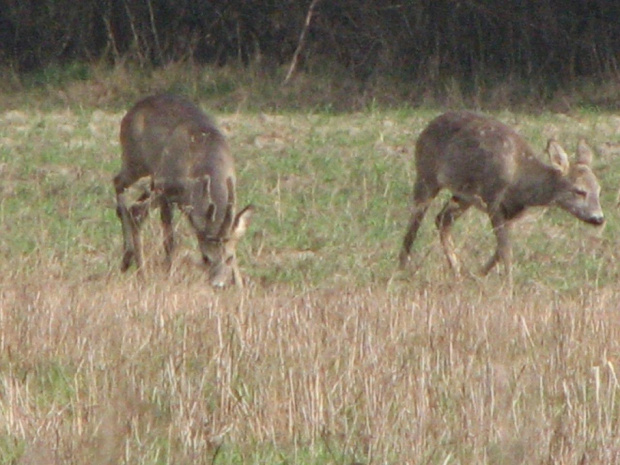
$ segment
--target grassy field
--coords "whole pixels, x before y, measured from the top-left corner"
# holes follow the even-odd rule
[[[455,280],[445,263],[432,219],[442,203],[439,198],[421,229],[411,269],[398,273],[396,259],[407,220],[413,179],[413,146],[420,131],[441,109],[368,110],[359,113],[225,111],[214,114],[229,137],[237,160],[239,203],[255,203],[258,213],[238,252],[247,287],[216,292],[209,288],[189,226],[178,217],[179,246],[170,277],[162,273],[163,251],[157,214],[145,225],[146,280],[120,273],[121,235],[111,181],[119,166],[118,126],[127,106],[66,103],[53,97],[0,110],[0,464],[244,464],[249,463],[360,464],[608,464],[620,461],[620,309],[617,190],[620,185],[620,117],[590,109],[566,114],[497,112],[493,115],[519,129],[541,153],[547,138],[555,135],[572,155],[578,139],[585,136],[596,150],[595,171],[600,177],[607,225],[594,229],[555,209],[535,209],[519,221],[514,230],[514,293],[506,291],[501,273]],[[495,242],[486,216],[472,210],[455,226],[455,244],[466,269],[475,272],[492,253]]]

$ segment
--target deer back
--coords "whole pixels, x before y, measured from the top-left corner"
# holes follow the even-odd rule
[[[533,154],[526,142],[513,130],[502,123],[467,112],[449,112],[433,121],[421,135],[418,140],[416,152],[416,164],[419,175],[436,180],[437,187],[450,189],[454,194],[467,198],[480,200],[487,204],[493,203],[506,188],[517,183],[524,160],[532,159]]]

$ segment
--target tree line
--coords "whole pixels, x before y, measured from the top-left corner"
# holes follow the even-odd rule
[[[185,60],[203,64],[220,65],[235,63],[268,67],[289,66],[295,56],[298,68],[335,65],[360,79],[369,79],[378,74],[392,74],[407,79],[434,79],[450,75],[464,80],[485,76],[509,75],[528,79],[567,80],[618,75],[620,50],[620,3],[616,0],[389,0],[2,0],[0,10],[0,62],[22,72],[75,61],[135,62],[141,66],[159,66]]]

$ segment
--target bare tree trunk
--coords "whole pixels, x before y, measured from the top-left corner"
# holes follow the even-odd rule
[[[134,19],[128,4],[126,0],[124,2],[124,3],[127,14],[134,39],[136,49],[136,53],[140,64],[140,67],[144,67],[145,63],[144,57],[142,53],[140,39],[136,28]]]
[[[148,8],[149,12],[150,22],[152,33],[154,37],[155,46],[156,48],[157,58],[162,65],[163,63],[163,56],[155,23],[154,13],[151,0],[147,0]]]
[[[288,83],[296,69],[298,63],[299,57],[305,43],[307,34],[311,21],[315,9],[320,0],[312,0],[307,13],[304,26],[300,35],[297,47],[293,55],[289,69],[286,76],[284,80],[284,84]]]
[[[121,58],[119,53],[111,23],[110,18],[110,12],[108,8],[103,16],[103,19],[107,34],[108,38],[108,46],[111,48],[114,59],[114,63],[115,65],[119,63]]]

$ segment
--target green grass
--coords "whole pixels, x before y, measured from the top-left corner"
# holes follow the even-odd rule
[[[424,111],[378,111],[339,115],[319,114],[217,114],[230,137],[238,164],[240,202],[255,204],[258,212],[248,240],[242,244],[241,255],[255,261],[247,272],[255,280],[316,287],[334,278],[357,284],[384,282],[393,277],[395,255],[407,220],[410,194],[415,175],[413,168],[413,147],[417,134],[436,112]],[[96,272],[113,271],[120,246],[119,224],[115,216],[111,180],[120,164],[117,129],[121,114],[86,108],[76,112],[64,109],[47,112],[25,109],[3,126],[1,159],[3,176],[3,194],[0,214],[10,234],[3,235],[0,247],[6,256],[52,255],[79,274],[91,254],[97,256]],[[618,177],[615,157],[595,159],[603,188],[603,206],[613,214],[603,232],[581,225],[562,211],[535,212],[536,218],[515,226],[515,267],[518,279],[568,289],[594,276],[599,286],[615,282],[617,276],[613,267],[600,265],[615,258],[615,251],[603,252],[600,247],[589,250],[589,244],[599,243],[613,249],[613,237],[618,227],[613,218]],[[617,139],[611,114],[584,112],[574,118],[546,113],[536,116],[503,112],[498,117],[517,126],[533,145],[541,148],[550,134],[559,138],[571,152],[578,137],[586,136],[594,147]],[[493,242],[485,216],[473,210],[455,227],[455,239],[472,269],[492,250]],[[430,253],[437,262],[438,242],[430,212],[415,246],[421,254]],[[188,248],[193,248],[193,239],[183,223],[179,224]],[[153,220],[151,241],[158,242],[156,221]]]
[[[180,77],[159,87],[186,89],[197,94],[202,107],[210,109],[229,138],[237,162],[239,206],[253,202],[258,212],[238,251],[247,289],[216,292],[208,288],[190,229],[177,213],[178,250],[171,277],[162,272],[163,250],[157,212],[145,224],[146,278],[120,274],[121,234],[111,180],[121,165],[117,126],[130,102],[119,104],[118,95],[98,106],[73,86],[68,105],[57,95],[54,76],[47,76],[47,90],[14,97],[21,104],[0,112],[0,392],[0,463],[145,464],[350,463],[584,463],[613,463],[618,456],[618,311],[617,188],[620,184],[620,158],[613,152],[598,149],[594,167],[601,183],[607,225],[597,230],[556,209],[537,209],[516,223],[513,236],[515,292],[507,294],[501,274],[455,280],[448,270],[433,222],[447,193],[435,200],[419,233],[410,270],[398,272],[396,259],[406,224],[414,179],[413,152],[418,133],[441,109],[385,108],[377,104],[358,112],[271,110],[261,112],[230,104],[229,93],[244,87],[233,80],[207,84]],[[555,135],[572,155],[579,137],[586,137],[595,149],[620,142],[618,116],[584,107],[568,115],[544,111],[534,114],[504,110],[492,114],[517,128],[541,154],[547,138]],[[486,216],[472,209],[454,227],[456,250],[466,269],[475,273],[492,252],[496,244]],[[122,95],[138,94],[157,85],[140,79]]]
[[[394,274],[394,260],[407,219],[411,187],[414,181],[413,148],[417,134],[437,111],[373,111],[369,113],[341,114],[267,114],[241,113],[217,115],[231,139],[238,165],[240,202],[254,202],[258,212],[248,240],[241,247],[242,257],[254,262],[247,272],[253,279],[314,287],[335,278],[357,284],[384,282]],[[90,108],[44,111],[28,108],[7,114],[0,137],[3,190],[0,215],[9,232],[3,235],[0,247],[6,257],[53,256],[80,275],[89,255],[97,255],[97,271],[114,270],[120,244],[119,225],[115,217],[111,180],[119,166],[118,123],[122,114]],[[595,165],[603,186],[602,203],[612,216],[603,232],[584,226],[560,211],[535,212],[536,219],[515,226],[515,261],[518,280],[568,289],[595,276],[599,286],[615,282],[617,275],[613,267],[600,265],[614,261],[613,240],[618,227],[613,217],[618,179],[615,156],[597,157]],[[574,118],[545,112],[536,116],[503,112],[498,117],[516,126],[537,147],[541,148],[549,135],[557,136],[571,152],[579,137],[586,136],[595,148],[607,141],[618,142],[612,115],[582,111]],[[472,210],[455,229],[457,246],[471,262],[481,262],[494,245],[485,216]],[[430,253],[436,262],[437,237],[430,212],[415,248],[423,254]],[[192,237],[186,237],[186,246],[192,248]],[[182,222],[181,233],[191,236]],[[151,232],[159,234],[155,224]]]

